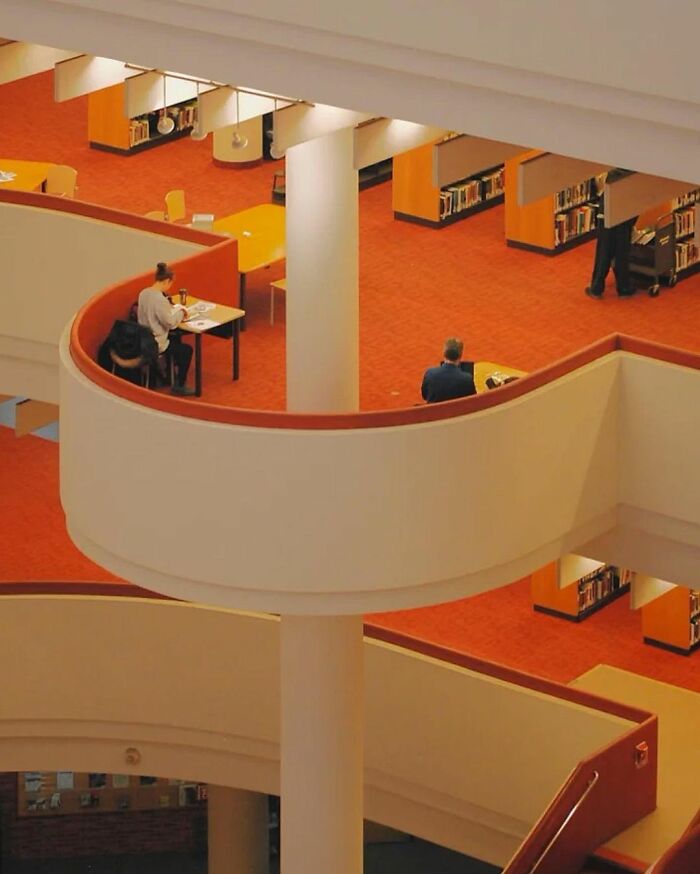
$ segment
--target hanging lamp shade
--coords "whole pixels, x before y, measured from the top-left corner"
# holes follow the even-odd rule
[[[163,74],[163,100],[164,106],[160,117],[157,123],[157,130],[162,135],[170,134],[174,130],[175,124],[174,120],[167,114],[166,76]]]

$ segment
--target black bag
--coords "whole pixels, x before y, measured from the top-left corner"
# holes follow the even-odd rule
[[[141,358],[144,363],[151,363],[158,359],[158,348],[155,338],[149,328],[132,321],[116,320],[107,339],[109,346],[120,358],[127,359]]]

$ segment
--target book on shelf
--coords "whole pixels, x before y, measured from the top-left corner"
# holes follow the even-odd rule
[[[691,618],[690,627],[690,637],[689,641],[691,647],[692,646],[700,641],[700,617],[695,616],[692,620]]]
[[[443,220],[454,214],[458,213],[498,196],[504,192],[504,168],[501,167],[494,172],[481,176],[469,178],[444,188],[440,192],[440,219]]]
[[[700,200],[700,189],[695,189],[682,196],[672,200],[672,210],[674,211],[687,206],[692,206]]]
[[[694,590],[690,590],[690,612],[691,618],[695,617],[700,616],[700,591]]]
[[[605,565],[581,578],[578,582],[578,602],[579,612],[584,611],[606,598],[623,585],[616,568],[610,565]]]
[[[676,243],[675,252],[675,268],[676,272],[683,270],[695,264],[698,260],[698,250],[693,241],[688,240]]]
[[[632,243],[638,245],[647,245],[654,241],[656,234],[655,228],[644,227],[646,228],[635,229],[633,230],[632,239]]]
[[[695,227],[695,211],[692,207],[678,211],[674,214],[675,232],[677,238],[683,237],[694,233]]]
[[[129,142],[130,148],[150,139],[149,130],[149,123],[147,119],[134,119],[130,121],[129,138]]]
[[[585,181],[564,189],[555,194],[555,211],[559,212],[584,203],[590,200],[592,196],[596,196],[593,177]]]
[[[562,245],[571,239],[587,233],[595,228],[596,208],[593,204],[587,204],[563,213],[558,213],[555,217],[555,246]]]

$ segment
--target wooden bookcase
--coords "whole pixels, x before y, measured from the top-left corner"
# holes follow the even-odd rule
[[[580,184],[521,206],[517,202],[519,164],[544,153],[537,150],[532,150],[505,161],[505,218],[506,242],[510,246],[549,255],[556,255],[593,238],[595,234],[595,209],[591,204],[591,197],[597,194],[592,178]]]
[[[175,127],[172,133],[164,135],[158,134],[155,128],[161,111],[156,111],[131,119],[126,116],[124,111],[125,99],[123,83],[93,92],[88,95],[88,137],[90,147],[123,155],[129,155],[189,135],[196,120],[196,101],[191,100],[168,107],[168,114],[174,119]]]
[[[572,621],[579,622],[629,590],[629,581],[628,574],[611,565],[605,565],[564,587],[559,589],[559,562],[554,562],[534,572],[531,576],[531,593],[534,610]]]
[[[643,637],[645,643],[663,648],[684,655],[688,655],[700,646],[700,592],[681,586],[676,586],[641,608]]]
[[[429,143],[395,156],[393,160],[393,181],[392,202],[394,218],[436,228],[441,228],[503,202],[503,164],[488,168],[442,188],[433,185],[433,143]]]

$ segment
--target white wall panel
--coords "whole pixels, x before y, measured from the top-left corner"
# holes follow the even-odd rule
[[[59,103],[95,91],[121,83],[131,76],[135,75],[134,71],[127,68],[124,62],[96,56],[84,55],[75,58],[57,63],[54,69],[54,99]]]
[[[243,92],[238,92],[238,100],[235,89],[225,87],[221,87],[202,94],[199,101],[198,120],[198,126],[201,132],[205,134],[220,128],[248,120],[273,111],[278,108],[287,104],[275,98]]]
[[[70,769],[178,777],[272,793],[279,793],[279,622],[271,617],[220,611],[192,605],[122,598],[41,597],[0,598],[0,680],[5,695],[0,720],[0,767],[5,771]],[[623,719],[480,675],[377,642],[365,642],[365,792],[368,810],[390,810],[391,822],[429,840],[441,839],[461,852],[476,854],[475,825],[512,852],[572,768],[582,759],[633,727]],[[135,745],[143,757],[137,765],[125,763],[125,748]],[[100,631],[86,659],[86,629]],[[416,831],[414,813],[418,804],[423,815]],[[503,864],[505,858],[488,855],[490,861]]]
[[[0,282],[3,304],[12,315],[0,331],[0,391],[52,402],[57,401],[58,340],[66,323],[89,297],[116,281],[148,269],[161,260],[174,260],[199,249],[193,244],[56,211],[0,203],[0,237],[13,253],[13,258],[0,258]]]
[[[447,133],[444,129],[393,119],[379,119],[357,126],[354,132],[354,167],[358,170],[437,139]]]
[[[165,100],[168,106],[196,98],[198,92],[196,83],[189,80],[163,74],[159,72],[140,73],[126,82],[125,98],[126,115],[131,118],[162,109]],[[200,93],[211,87],[202,85]]]
[[[631,598],[630,605],[632,609],[637,609],[651,602],[673,588],[675,588],[674,584],[657,578],[641,574],[636,574],[631,583]]]
[[[439,188],[502,163],[507,159],[525,151],[524,147],[517,145],[485,139],[465,134],[435,145],[433,151],[433,185]]]
[[[280,110],[274,114],[274,141],[277,151],[281,153],[292,146],[346,127],[353,127],[371,118],[371,114],[347,110],[332,106],[322,105],[309,106],[300,104]]]
[[[5,83],[50,70],[59,62],[75,57],[78,53],[25,42],[15,42],[0,46],[0,85]]]

